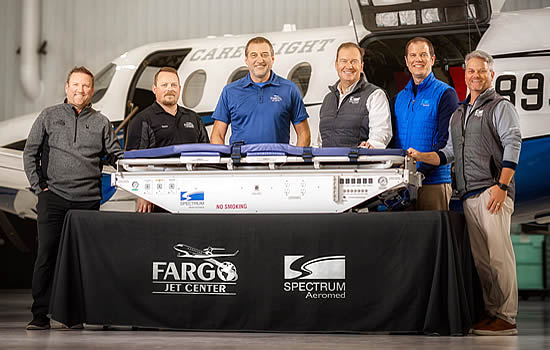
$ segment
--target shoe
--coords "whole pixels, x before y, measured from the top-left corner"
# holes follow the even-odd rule
[[[26,327],[27,330],[46,330],[50,329],[50,319],[46,316],[34,316],[33,319]]]
[[[474,329],[478,329],[482,327],[487,323],[493,321],[494,318],[492,317],[486,316],[479,321],[477,323],[473,324],[469,330],[469,334],[473,334]]]
[[[492,336],[505,335],[517,335],[518,333],[516,325],[503,320],[499,318],[494,318],[494,319],[483,325],[477,328],[473,328],[473,333],[476,335]]]

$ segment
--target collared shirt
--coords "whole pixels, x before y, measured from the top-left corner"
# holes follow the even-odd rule
[[[368,111],[369,119],[369,139],[366,141],[375,148],[380,149],[385,149],[392,137],[391,114],[388,99],[385,93],[382,89],[377,89],[369,96],[366,102],[366,107]],[[340,88],[340,84],[338,85],[339,95],[339,100],[338,107],[339,109],[345,97],[353,91],[360,80],[351,85],[342,93]],[[319,133],[319,144],[321,144],[320,135]]]
[[[297,125],[308,118],[302,98],[297,86],[289,80],[282,78],[271,72],[270,78],[262,87],[254,83],[249,75],[224,87],[212,118],[231,125],[231,132],[230,143],[242,141],[248,144],[255,143],[288,143],[290,139],[290,123]]]
[[[204,125],[200,117],[194,112],[181,106],[177,105],[177,111],[175,116],[167,112],[155,101],[153,104],[137,114],[130,124],[128,131],[126,150],[152,148],[189,143],[208,143],[209,139]]]

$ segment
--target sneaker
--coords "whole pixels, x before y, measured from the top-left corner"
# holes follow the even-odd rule
[[[477,335],[495,336],[500,335],[517,335],[518,333],[516,325],[503,320],[499,318],[494,318],[494,319],[478,328],[473,328],[473,333]]]
[[[45,330],[50,329],[50,319],[46,316],[34,316],[33,319],[26,327],[27,330]]]
[[[473,334],[474,329],[478,329],[482,327],[487,323],[493,321],[494,318],[492,317],[486,316],[476,323],[472,325],[470,329],[469,330],[469,334]]]

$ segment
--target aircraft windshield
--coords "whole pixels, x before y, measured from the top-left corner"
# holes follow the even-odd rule
[[[99,72],[94,78],[94,88],[95,92],[92,98],[92,103],[96,103],[101,100],[108,88],[116,71],[116,64],[110,63]]]
[[[438,26],[467,24],[474,21],[481,23],[486,22],[489,18],[489,7],[488,0],[449,0],[445,1],[437,0],[358,0],[360,6],[364,24],[367,29],[372,32],[377,31]]]

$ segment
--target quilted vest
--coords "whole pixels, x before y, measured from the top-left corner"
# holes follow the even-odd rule
[[[395,115],[395,148],[407,149],[411,147],[419,151],[424,152],[436,151],[434,148],[436,144],[438,136],[438,110],[440,99],[443,94],[450,86],[434,77],[433,72],[417,86],[417,93],[415,98],[413,87],[413,79],[411,79],[404,89],[397,95],[394,107]],[[451,183],[450,167],[450,163],[436,168],[423,182],[425,184]],[[417,167],[422,163],[418,162]]]

